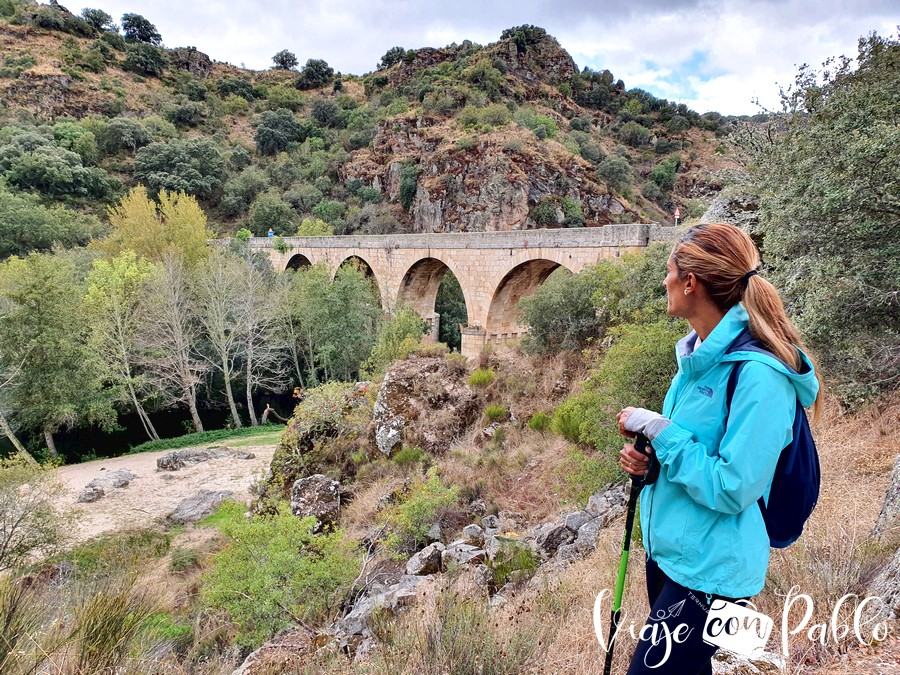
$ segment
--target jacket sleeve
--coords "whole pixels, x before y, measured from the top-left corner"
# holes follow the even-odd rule
[[[749,361],[741,370],[732,400],[725,432],[719,447],[711,452],[705,445],[694,440],[692,433],[673,422],[654,438],[653,446],[664,473],[671,482],[681,485],[695,502],[712,510],[730,514],[740,513],[763,495],[774,473],[781,450],[791,441],[797,394],[788,377],[763,363]]]

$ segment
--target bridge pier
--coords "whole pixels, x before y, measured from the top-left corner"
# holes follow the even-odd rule
[[[468,358],[478,358],[486,343],[486,338],[487,334],[485,330],[477,326],[466,326],[461,329],[461,346],[460,351],[462,355]]]

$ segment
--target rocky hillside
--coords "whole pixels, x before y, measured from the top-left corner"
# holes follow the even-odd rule
[[[704,116],[616,81],[610,71],[579,70],[567,51],[542,29],[528,25],[506,30],[500,40],[484,47],[467,41],[442,48],[388,51],[377,70],[362,76],[335,73],[324,61],[311,59],[300,69],[245,70],[214,61],[192,47],[168,49],[94,25],[60,7],[20,0],[10,3],[0,24],[2,123],[0,170],[11,190],[33,193],[45,202],[100,215],[130,187],[140,182],[152,189],[182,189],[199,197],[216,230],[228,235],[245,226],[259,234],[273,226],[279,234],[293,234],[303,219],[323,220],[335,233],[411,231],[472,231],[664,221],[678,204],[684,218],[698,218],[735,164],[724,156],[723,138],[735,122],[713,113]],[[52,168],[62,164],[81,179],[66,176]]]

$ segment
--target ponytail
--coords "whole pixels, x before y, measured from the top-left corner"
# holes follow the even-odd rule
[[[748,235],[739,228],[725,224],[702,224],[690,228],[677,242],[671,255],[681,279],[688,273],[693,273],[704,285],[712,301],[725,312],[740,301],[749,315],[749,329],[752,335],[779,359],[799,371],[802,366],[799,349],[806,351],[798,331],[785,312],[782,300],[774,286],[757,274],[760,262],[758,250]],[[814,420],[818,418],[822,396],[818,396],[812,407]],[[816,370],[821,392],[821,380]]]

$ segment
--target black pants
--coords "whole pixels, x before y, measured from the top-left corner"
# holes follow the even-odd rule
[[[650,614],[642,632],[628,670],[628,675],[712,675],[711,658],[718,648],[703,641],[703,632],[712,599],[722,596],[711,596],[699,591],[692,591],[672,581],[649,557],[646,564],[648,597],[651,607]]]

